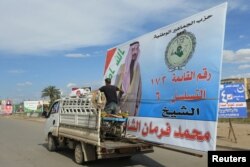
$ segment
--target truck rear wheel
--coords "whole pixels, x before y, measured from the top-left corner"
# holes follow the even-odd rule
[[[75,162],[78,164],[82,164],[84,161],[84,155],[82,149],[82,147],[80,143],[78,143],[75,148]]]
[[[126,156],[122,158],[128,160],[132,158],[132,156]]]
[[[48,150],[52,152],[55,151],[56,151],[56,144],[55,140],[52,135],[49,135],[48,138]]]

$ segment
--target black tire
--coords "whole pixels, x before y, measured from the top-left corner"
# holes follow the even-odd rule
[[[75,156],[74,155],[75,159],[75,162],[78,164],[83,164],[84,160],[84,156],[81,145],[82,144],[78,143],[75,148],[74,154]]]
[[[133,157],[131,156],[124,156],[126,157],[121,157],[121,159],[125,160],[129,160]]]
[[[56,151],[57,147],[56,148],[56,143],[54,137],[51,135],[49,135],[48,138],[48,147],[47,147],[49,151],[53,152]]]

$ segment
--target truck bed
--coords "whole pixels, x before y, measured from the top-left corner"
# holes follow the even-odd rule
[[[100,146],[103,147],[107,148],[108,149],[124,148],[126,148],[135,147],[145,145],[141,143],[138,143],[132,142],[126,139],[122,139],[118,141],[107,140],[100,143]]]
[[[136,154],[147,153],[153,152],[154,151],[152,145],[137,142],[133,142],[125,138],[118,141],[107,140],[102,142],[101,143],[99,148],[98,155],[97,154],[98,159],[108,158],[121,157],[130,157]]]

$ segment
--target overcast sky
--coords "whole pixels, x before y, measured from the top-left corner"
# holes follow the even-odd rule
[[[163,27],[202,11],[220,4],[227,1],[215,0],[191,0],[187,1],[181,0],[118,0],[39,0],[0,0],[0,74],[1,78],[0,99],[10,98],[17,102],[25,100],[36,100],[40,99],[42,89],[50,85],[54,85],[61,90],[64,95],[68,95],[71,87],[90,86],[97,89],[102,83],[102,79],[106,50],[117,45],[159,28]],[[222,78],[241,77],[250,77],[250,28],[249,24],[250,8],[248,0],[229,0],[228,3],[228,9],[225,34],[224,51],[222,73]]]

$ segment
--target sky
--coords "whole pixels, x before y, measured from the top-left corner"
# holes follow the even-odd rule
[[[231,0],[227,1],[219,0],[191,0],[187,1],[181,0],[112,0],[0,0],[0,99],[12,99],[16,104],[25,100],[41,100],[41,91],[48,86],[55,86],[61,90],[63,96],[67,96],[73,87],[91,86],[95,90],[103,84],[103,74],[106,52],[108,49],[140,36],[188,17],[218,5],[224,2],[228,2],[223,56],[222,73],[222,78],[229,78],[250,77],[250,24],[249,20],[250,12],[250,3],[246,0]]]

